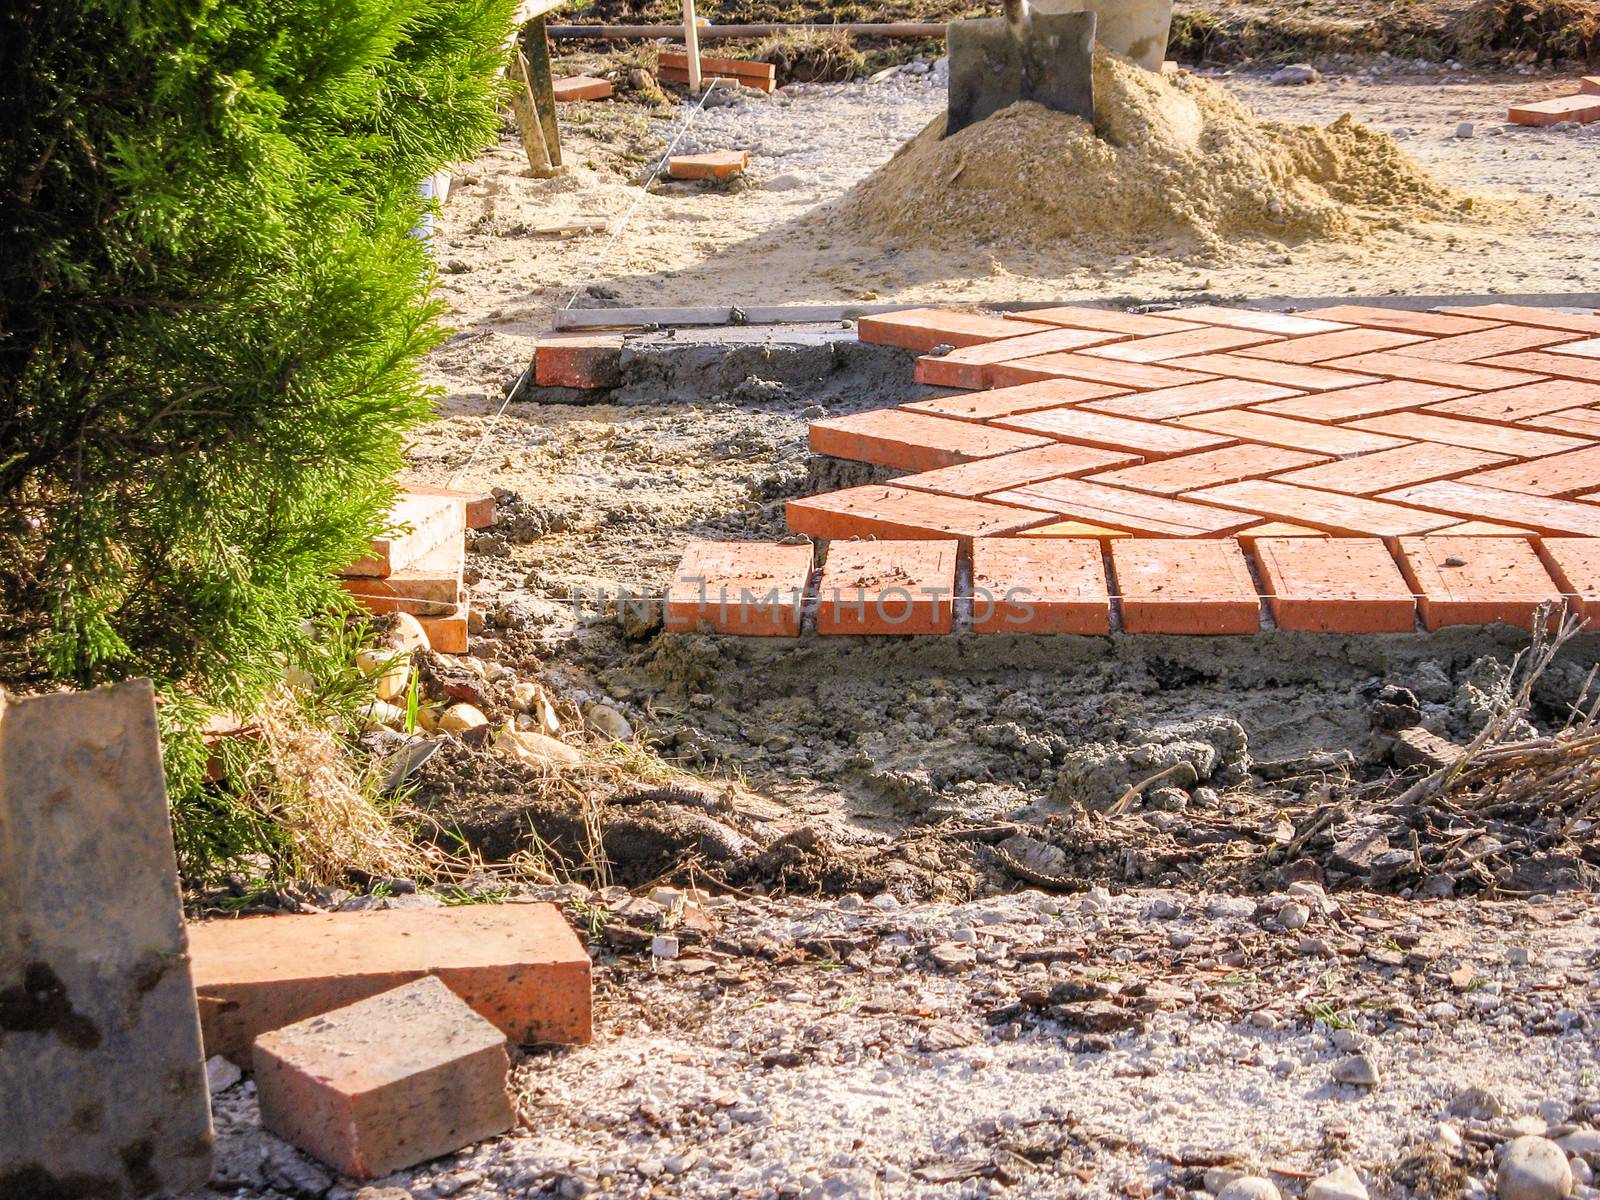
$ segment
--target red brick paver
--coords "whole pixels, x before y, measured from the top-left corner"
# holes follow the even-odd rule
[[[1162,388],[1200,382],[1211,377],[1199,371],[1176,369],[1165,365],[1125,362],[1082,354],[1064,353],[1039,356],[997,365],[990,374],[995,386],[1001,387],[1053,378],[1070,378],[1113,385],[1125,388]]]
[[[1319,528],[1338,535],[1391,537],[1425,532],[1454,522],[1444,516],[1404,505],[1295,486],[1270,480],[1252,480],[1186,493],[1184,498],[1238,508],[1268,517]]]
[[[1461,482],[1549,497],[1574,497],[1591,490],[1600,479],[1600,444],[1585,449],[1474,473],[1461,477]]]
[[[972,498],[1060,476],[1081,475],[1140,462],[1138,455],[1058,442],[1043,447],[979,460],[937,470],[898,477],[893,481],[896,486]]]
[[[948,539],[1011,534],[1052,519],[1047,512],[925,492],[894,485],[867,485],[788,501],[785,514],[789,530],[823,540],[871,537],[906,539]]]
[[[1302,391],[1324,391],[1348,388],[1381,382],[1380,377],[1369,373],[1292,363],[1281,363],[1226,354],[1215,354],[1172,360],[1168,366],[1214,375],[1274,384]]]
[[[1244,513],[1081,480],[1060,478],[998,493],[991,499],[1046,510],[1069,519],[1163,537],[1213,537],[1256,522]]]
[[[1216,450],[1179,456],[1087,476],[1089,481],[1173,496],[1200,488],[1270,475],[1328,462],[1326,456],[1252,443],[1244,443]]]
[[[1539,604],[1561,602],[1561,589],[1553,582],[1530,542],[1519,538],[1428,537],[1402,539],[1400,565],[1418,596],[1424,625],[1431,632],[1447,625],[1504,623],[1530,629]]]
[[[545,335],[535,346],[534,371],[535,383],[540,386],[592,389],[616,387],[621,381],[620,361],[623,338],[621,334],[570,333]]]
[[[1097,346],[1117,340],[1121,335],[1104,332],[1061,328],[1053,328],[1043,332],[958,348],[945,355],[926,355],[918,358],[915,370],[915,381],[926,385],[979,389],[993,386],[994,368],[1002,363],[1053,353],[1066,352]]]
[[[936,308],[918,308],[862,317],[858,325],[858,337],[862,342],[893,346],[926,354],[941,344],[960,347],[1045,331],[1050,326],[1030,322]]]
[[[1228,410],[1178,419],[1178,424],[1265,444],[1336,456],[1368,453],[1394,448],[1406,444],[1399,438],[1340,426],[1307,422],[1246,410]]]
[[[1600,383],[1600,361],[1576,355],[1542,351],[1525,351],[1484,360],[1484,366],[1522,373],[1532,373]]]
[[[1307,316],[1205,305],[1200,305],[1177,310],[1184,320],[1256,331],[1288,337],[1294,337],[1330,332],[1345,327],[1340,323]]]
[[[1110,601],[1100,543],[1091,539],[1010,538],[974,540],[972,551],[972,628],[979,633],[1007,633],[1106,635],[1110,633]]]
[[[1125,394],[1125,389],[1115,386],[1061,378],[1053,378],[1036,382],[911,402],[900,406],[907,411],[979,422],[1036,410],[1077,404]]]
[[[820,635],[931,635],[951,632],[958,544],[953,541],[876,541],[868,542],[835,542],[829,549],[818,589],[817,630]]]
[[[1467,447],[1518,458],[1530,458],[1581,448],[1588,443],[1579,438],[1469,420],[1449,418],[1423,412],[1406,412],[1355,421],[1346,426],[1401,437]]]
[[[1562,312],[1555,309],[1504,304],[1491,304],[1447,309],[1451,314],[1516,324],[1524,324],[1596,335],[1600,335],[1600,315]]]
[[[1600,97],[1578,94],[1539,101],[1529,102],[1509,107],[1508,116],[1509,123],[1531,126],[1547,126],[1566,121],[1584,124],[1600,119]]]
[[[1197,323],[1177,319],[1164,315],[1143,315],[1083,306],[1060,306],[1026,311],[1014,315],[1020,319],[1067,327],[1110,332],[1133,337],[1155,336],[1197,328]]]
[[[923,471],[1048,444],[1048,438],[908,411],[902,408],[885,408],[815,421],[809,426],[809,446],[814,453],[909,471]]]
[[[1362,386],[1294,397],[1253,406],[1254,410],[1275,415],[1322,422],[1334,423],[1418,408],[1470,394],[1461,390],[1413,381],[1396,380]]]
[[[1110,551],[1123,628],[1130,633],[1207,634],[1253,634],[1259,629],[1260,611],[1256,588],[1244,555],[1236,543],[1225,540],[1173,540],[1131,539],[1112,542]]]
[[[1316,335],[1240,351],[1243,356],[1290,363],[1313,364],[1354,355],[1388,350],[1430,340],[1421,335],[1366,328],[1353,328],[1340,331]]]
[[[1083,407],[1095,411],[1153,421],[1165,420],[1223,409],[1256,405],[1300,395],[1290,389],[1252,381],[1220,379],[1200,383],[1149,391],[1085,403]]]
[[[1526,418],[1522,424],[1600,440],[1600,407],[1564,410],[1543,416]]]
[[[1510,461],[1506,456],[1465,448],[1434,443],[1421,442],[1407,444],[1394,449],[1361,455],[1319,466],[1273,475],[1280,482],[1356,495],[1371,495],[1413,484],[1462,475]]]
[[[1553,412],[1587,405],[1600,404],[1600,385],[1574,380],[1553,379],[1508,389],[1486,392],[1429,405],[1424,411],[1443,415],[1497,422],[1516,422]]]
[[[1495,329],[1429,340],[1397,350],[1398,354],[1438,361],[1466,363],[1512,353],[1577,340],[1578,334],[1529,326],[1506,325]]]
[[[1542,376],[1527,370],[1510,370],[1500,366],[1469,363],[1437,362],[1392,352],[1382,352],[1332,360],[1327,366],[1362,371],[1375,375],[1399,379],[1407,379],[1472,390],[1488,390],[1513,387],[1538,381]],[[1490,361],[1504,364],[1504,358]]]
[[[1438,481],[1383,494],[1380,498],[1471,518],[1488,517],[1532,529],[1544,534],[1600,537],[1600,505],[1500,490],[1458,481]]]
[[[557,102],[588,101],[607,99],[613,95],[613,85],[606,80],[583,75],[552,80],[553,97]]]
[[[1412,632],[1416,621],[1416,603],[1409,586],[1384,542],[1377,539],[1315,538],[1263,538],[1255,541],[1253,549],[1274,619],[1280,628],[1311,632],[1365,633]]]
[[[1554,580],[1591,626],[1600,620],[1600,540],[1585,538],[1543,538],[1537,547],[1543,562]]]
[[[733,150],[671,157],[668,161],[667,173],[670,178],[682,180],[713,180],[729,178],[743,174],[749,167],[749,152],[742,150]]]
[[[790,545],[755,542],[699,542],[691,542],[685,549],[680,565],[668,590],[664,619],[666,629],[677,631],[705,629],[729,635],[793,637],[799,635],[801,609],[812,566],[812,548],[808,544]]]
[[[1310,310],[1311,316],[1375,328],[1440,337],[1476,332],[1491,328],[1500,319],[1474,309],[1454,310],[1450,313],[1440,314],[1372,306],[1342,305]]]
[[[1231,351],[1281,341],[1276,335],[1247,330],[1222,327],[1206,327],[1201,329],[1123,341],[1086,351],[1089,355],[1140,363],[1155,363],[1179,357]]]
[[[1000,427],[1025,433],[1045,435],[1064,441],[1133,453],[1151,459],[1217,448],[1230,444],[1234,439],[1194,430],[1096,413],[1082,408],[1070,407],[1044,410],[1007,418],[994,423]]]

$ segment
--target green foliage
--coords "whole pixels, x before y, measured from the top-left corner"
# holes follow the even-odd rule
[[[0,680],[24,685],[54,678],[84,685],[137,673],[154,675],[166,692],[247,710],[305,642],[304,619],[337,603],[331,571],[358,555],[387,507],[405,432],[430,413],[414,362],[437,338],[427,250],[411,233],[425,210],[416,183],[494,138],[501,62],[515,0],[15,0],[0,13],[0,108],[9,126],[0,150]],[[192,770],[200,752],[178,735],[168,750]],[[171,729],[184,729],[185,708],[171,709]]]

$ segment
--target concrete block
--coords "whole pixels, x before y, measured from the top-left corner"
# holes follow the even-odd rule
[[[185,938],[151,684],[141,679],[97,691],[21,698],[0,695],[0,975],[0,1197],[34,1200],[54,1196],[122,1200],[198,1188],[210,1176],[212,1140],[206,1073]]]
[[[352,1178],[374,1178],[432,1159],[512,1128],[516,1111],[506,1088],[509,1065],[505,1034],[470,1008],[436,977],[421,979],[337,1010],[261,1035],[254,1044],[254,1069],[263,1127]]]
[[[505,904],[436,909],[406,909],[205,921],[190,926],[195,981],[207,1051],[248,1066],[251,1044],[260,1034],[349,1005],[427,975],[435,975],[516,1043],[586,1043],[591,1037],[590,961],[583,946],[552,904]]]

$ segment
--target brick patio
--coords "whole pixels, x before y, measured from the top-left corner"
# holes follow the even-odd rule
[[[819,542],[820,581],[805,593],[801,620],[767,621],[733,606],[721,616],[698,614],[698,626],[726,633],[936,633],[969,628],[979,633],[1247,633],[1274,627],[1310,632],[1378,634],[1502,622],[1528,628],[1541,604],[1563,602],[1586,615],[1600,614],[1600,316],[1496,304],[1419,313],[1343,304],[1292,316],[1206,306],[1142,316],[1071,305],[1002,317],[921,307],[862,320],[860,338],[917,352],[916,379],[954,387],[941,397],[814,422],[812,451],[902,473],[891,480],[790,501],[788,527]],[[774,554],[770,545],[720,546],[714,556],[697,543],[685,559],[735,596]],[[819,611],[816,588],[844,588],[865,611]],[[893,580],[901,617],[872,608],[872,581]],[[785,546],[794,581],[808,563]]]

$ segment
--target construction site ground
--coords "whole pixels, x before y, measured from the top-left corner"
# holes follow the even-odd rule
[[[1345,112],[1406,137],[1414,157],[1450,185],[1520,197],[1530,216],[1518,227],[1394,230],[1359,245],[1284,247],[1205,262],[1137,258],[1065,277],[1033,264],[796,239],[785,227],[849,189],[943,108],[933,71],[870,83],[808,86],[703,112],[690,135],[703,149],[749,148],[752,174],[733,188],[673,185],[646,195],[616,238],[541,236],[539,228],[628,212],[675,125],[628,104],[563,107],[569,176],[532,180],[513,136],[460,171],[435,242],[455,334],[428,360],[441,411],[410,452],[418,479],[501,490],[501,523],[470,538],[469,573],[486,618],[472,652],[543,684],[565,711],[622,715],[633,747],[606,773],[552,788],[548,775],[454,743],[422,768],[415,802],[490,862],[534,849],[541,867],[580,881],[543,888],[597,944],[595,1045],[525,1056],[517,1071],[525,1129],[376,1185],[363,1200],[514,1197],[1144,1197],[1221,1191],[1235,1170],[1263,1172],[1289,1196],[1345,1165],[1361,1182],[1320,1184],[1315,1200],[1492,1195],[1494,1148],[1520,1132],[1592,1135],[1600,1107],[1597,869],[1555,825],[1498,820],[1458,840],[1434,835],[1455,820],[1401,794],[1427,767],[1396,776],[1395,725],[1415,724],[1462,745],[1510,701],[1524,636],[1508,629],[1396,637],[1090,640],[962,640],[771,644],[662,633],[653,615],[596,605],[597,590],[660,593],[688,539],[782,537],[784,498],[830,487],[804,446],[809,419],[903,400],[909,370],[863,370],[818,392],[781,366],[696,398],[592,404],[569,392],[502,401],[561,305],[833,302],[1226,299],[1269,296],[1584,291],[1598,278],[1591,176],[1600,130],[1498,132],[1508,101],[1560,90],[1544,75],[1480,76],[1377,59],[1302,88],[1269,87],[1258,73],[1227,81],[1269,118],[1326,122]],[[218,1196],[354,1197],[359,1192],[256,1129],[248,1081],[220,1094]],[[1596,647],[1576,640],[1531,689],[1528,733],[1550,731],[1572,714]],[[1181,759],[1195,778],[1097,814],[1082,809]],[[592,890],[581,833],[599,818],[615,887]],[[653,886],[664,879],[710,893],[692,923]],[[660,931],[678,939],[676,958],[651,954]]]

